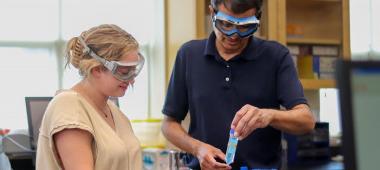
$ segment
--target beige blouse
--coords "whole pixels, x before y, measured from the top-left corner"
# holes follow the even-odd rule
[[[142,170],[142,163],[140,143],[134,134],[129,120],[119,109],[117,106],[110,101],[108,101],[114,120],[115,126],[115,130],[111,128],[96,110],[81,95],[74,91],[66,91],[57,95],[49,104],[42,121],[38,140],[36,166],[36,170],[51,170],[62,169],[59,163],[57,152],[54,146],[53,135],[67,128],[78,128],[89,132],[94,137],[92,149],[95,165],[94,164],[95,170]]]

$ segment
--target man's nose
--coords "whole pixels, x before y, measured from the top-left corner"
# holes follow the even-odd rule
[[[240,38],[240,37],[237,32],[232,35],[228,37],[232,40],[236,40]]]

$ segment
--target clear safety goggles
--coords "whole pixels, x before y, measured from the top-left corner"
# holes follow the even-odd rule
[[[83,52],[86,54],[88,54],[95,59],[104,65],[112,74],[115,77],[121,81],[128,82],[132,80],[139,74],[143,67],[145,60],[142,54],[138,53],[139,59],[138,57],[138,61],[134,62],[125,62],[113,61],[109,61],[99,56],[87,46],[87,45],[81,37],[78,37],[79,40],[83,47],[84,47]]]
[[[243,18],[236,18],[232,16],[230,16],[220,11],[216,11],[214,16],[212,20],[215,27],[225,35],[227,36],[231,36],[235,34],[235,33],[239,35],[239,37],[244,38],[248,37],[254,34],[257,30],[259,26],[260,22],[260,20],[255,16]]]

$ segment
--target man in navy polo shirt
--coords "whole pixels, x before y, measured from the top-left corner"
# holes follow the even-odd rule
[[[170,142],[192,155],[191,162],[199,162],[197,169],[237,169],[242,166],[247,166],[251,168],[279,168],[281,164],[281,131],[293,134],[301,134],[311,131],[314,127],[315,121],[305,99],[302,86],[297,76],[296,70],[287,48],[276,42],[262,40],[252,36],[259,26],[262,0],[211,0],[210,10],[215,31],[206,40],[195,40],[185,43],[178,52],[174,68],[171,77],[163,110],[165,116],[162,127],[163,133]],[[239,141],[234,162],[229,165],[225,164],[225,155],[230,129],[234,129]],[[181,126],[180,123],[189,111],[191,120],[188,134]],[[284,107],[288,110],[280,110],[280,106]]]

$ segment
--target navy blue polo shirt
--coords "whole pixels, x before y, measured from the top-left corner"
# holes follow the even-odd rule
[[[189,130],[189,135],[199,140],[214,146],[225,152],[228,141],[230,126],[236,112],[247,103],[259,108],[266,108],[279,109],[281,105],[288,109],[300,104],[306,104],[302,86],[298,78],[294,64],[287,48],[277,42],[267,41],[252,37],[246,47],[241,54],[226,62],[218,53],[215,45],[215,35],[213,32],[208,39],[188,41],[179,49],[171,77],[164,106],[162,112],[166,115],[179,121],[183,120],[189,111],[191,119]],[[270,168],[279,167],[281,163],[281,132],[271,126],[256,130],[238,144],[234,162],[231,166],[236,169],[243,165],[253,168]]]

